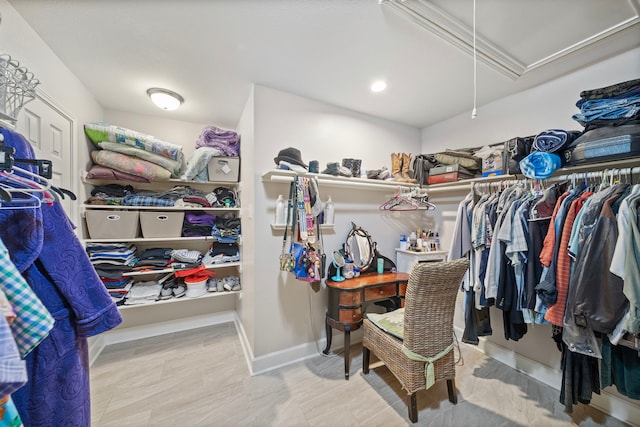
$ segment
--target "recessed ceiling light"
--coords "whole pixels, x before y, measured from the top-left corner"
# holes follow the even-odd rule
[[[385,90],[387,86],[385,81],[380,80],[373,83],[370,88],[372,92],[380,92]]]
[[[165,110],[175,110],[180,107],[184,100],[182,96],[172,91],[166,89],[158,88],[151,88],[147,90],[147,93],[155,105]]]

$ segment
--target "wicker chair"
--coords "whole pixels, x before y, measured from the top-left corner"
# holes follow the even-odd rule
[[[454,379],[455,375],[455,364],[453,350],[453,318],[456,297],[462,278],[469,265],[468,259],[434,263],[418,263],[412,269],[408,283],[405,301],[404,324],[404,341],[386,332],[366,318],[363,324],[363,373],[367,374],[369,370],[370,351],[374,353],[387,367],[399,381],[408,394],[408,404],[409,418],[414,424],[418,419],[416,391],[427,388],[425,361],[414,360],[439,357],[433,364],[434,381],[447,380],[449,399],[453,404],[457,403]],[[403,352],[403,343],[406,348]]]

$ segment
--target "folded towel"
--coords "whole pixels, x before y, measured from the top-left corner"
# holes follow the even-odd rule
[[[217,147],[202,147],[195,150],[188,161],[186,169],[181,176],[181,180],[192,180],[202,182],[208,181],[208,163],[213,157],[222,156],[223,152]]]
[[[582,133],[579,131],[568,131],[560,129],[549,129],[538,134],[535,138],[533,144],[533,151],[554,152],[561,149],[571,142]]]
[[[222,152],[224,156],[237,157],[239,156],[240,143],[238,134],[234,131],[226,130],[213,126],[207,126],[202,131],[196,142],[196,148],[207,147],[217,148]]]
[[[538,151],[534,151],[526,157],[520,161],[519,165],[522,172],[525,177],[533,179],[545,179],[550,177],[557,169],[561,167],[561,159],[557,154]]]

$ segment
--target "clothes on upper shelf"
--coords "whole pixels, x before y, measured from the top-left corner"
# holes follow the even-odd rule
[[[109,184],[95,187],[91,192],[91,196],[85,203],[92,205],[139,206],[176,207],[194,207],[198,208],[221,207],[237,207],[237,196],[234,190],[224,187],[219,187],[208,193],[186,186],[176,186],[166,191],[148,191],[135,189],[131,185]]]
[[[215,221],[216,216],[200,211],[196,211],[192,212],[187,212],[185,215],[183,224],[182,235],[186,237],[207,236],[211,235],[212,228]]]
[[[606,87],[582,91],[576,105],[580,109],[580,113],[574,114],[572,118],[585,127],[584,132],[601,127],[634,124],[640,124],[640,79],[635,79],[629,81],[617,83]]]
[[[226,218],[218,216],[213,224],[211,234],[215,239],[217,241],[223,243],[230,243],[237,242],[241,232],[241,223],[239,218]]]
[[[43,203],[40,207],[25,209],[0,209],[0,238],[6,246],[12,263],[55,321],[49,333],[25,358],[28,376],[27,383],[11,395],[24,424],[29,426],[50,425],[64,425],[89,426],[91,419],[89,385],[89,372],[87,338],[114,328],[123,321],[120,314],[103,286],[61,205],[57,202],[50,205]],[[32,147],[23,136],[7,129],[1,128],[5,145],[16,148],[15,158],[35,159]],[[37,172],[31,167],[30,172]]]

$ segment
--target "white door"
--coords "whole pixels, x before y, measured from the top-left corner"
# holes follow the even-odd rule
[[[18,132],[22,134],[32,145],[37,159],[44,159],[51,160],[53,168],[52,185],[76,192],[74,183],[72,154],[74,150],[73,143],[73,120],[52,102],[39,93],[34,100],[25,105],[19,114],[16,126]],[[80,201],[73,202],[66,196],[61,202],[68,216],[77,224],[77,214],[74,208]]]

